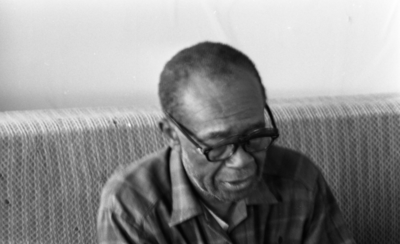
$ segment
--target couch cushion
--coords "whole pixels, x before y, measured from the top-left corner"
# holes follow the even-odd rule
[[[157,124],[162,115],[159,111],[139,111],[128,108],[93,108],[83,109],[7,112],[0,114],[0,217],[0,243],[96,243],[96,218],[101,188],[112,172],[118,167],[131,163],[147,154],[164,146],[166,141],[159,131]],[[309,156],[322,170],[332,188],[346,219],[358,243],[396,243],[400,238],[400,149],[400,100],[398,95],[377,95],[327,98],[274,100],[269,101],[282,136],[276,143],[302,152]]]

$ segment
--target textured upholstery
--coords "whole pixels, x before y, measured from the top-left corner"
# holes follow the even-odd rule
[[[98,109],[86,109],[10,112],[0,113],[0,243],[80,243],[85,244],[96,243],[96,217],[101,189],[106,180],[117,167],[128,164],[143,156],[164,146],[166,142],[158,130],[157,122],[161,117],[160,111],[138,111],[118,108]],[[331,186],[348,223],[358,243],[400,243],[400,97],[396,95],[364,96],[270,101],[281,135],[278,144],[298,150],[306,154],[319,165]]]

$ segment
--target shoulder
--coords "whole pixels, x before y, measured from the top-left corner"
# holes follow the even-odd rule
[[[297,183],[301,184],[305,187],[310,191],[314,191],[317,186],[317,182],[322,176],[321,172],[319,169],[308,157],[301,153],[290,149],[274,145],[273,144],[268,151],[266,164],[264,172],[269,176],[273,175],[277,177],[285,180],[294,181]]]
[[[103,187],[101,198],[100,209],[110,211],[120,215],[127,215],[137,221],[144,219],[160,200],[170,197],[171,188],[169,172],[169,155],[170,151],[168,148],[155,153],[151,154],[140,160],[131,164],[126,167],[116,170]]]

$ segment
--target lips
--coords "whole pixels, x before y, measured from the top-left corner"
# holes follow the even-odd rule
[[[247,181],[253,177],[251,176],[246,178],[245,178],[241,180],[228,181],[224,181],[227,183],[232,184],[239,184],[244,182]]]
[[[254,177],[255,176],[251,176],[244,179],[231,181],[225,181],[223,182],[224,186],[228,188],[228,189],[235,190],[239,190],[244,189],[248,187],[252,184]]]

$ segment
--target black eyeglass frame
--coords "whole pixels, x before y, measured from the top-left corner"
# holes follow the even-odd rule
[[[266,136],[267,137],[271,137],[272,139],[269,145],[275,140],[279,137],[279,131],[276,125],[272,112],[266,102],[264,108],[267,112],[271,120],[271,125],[272,123],[273,128],[263,128],[257,129],[253,131],[248,134],[241,137],[238,142],[225,144],[227,145],[231,144],[235,146],[234,147],[230,155],[222,159],[214,160],[210,160],[209,155],[208,155],[210,151],[216,148],[225,145],[223,144],[215,146],[203,148],[200,144],[202,144],[195,137],[191,135],[192,133],[173,118],[172,115],[164,111],[164,113],[173,123],[185,136],[196,148],[199,152],[204,155],[209,162],[216,162],[224,160],[232,156],[236,151],[239,145],[245,144],[248,140],[252,139]],[[256,137],[251,135],[256,134]]]

